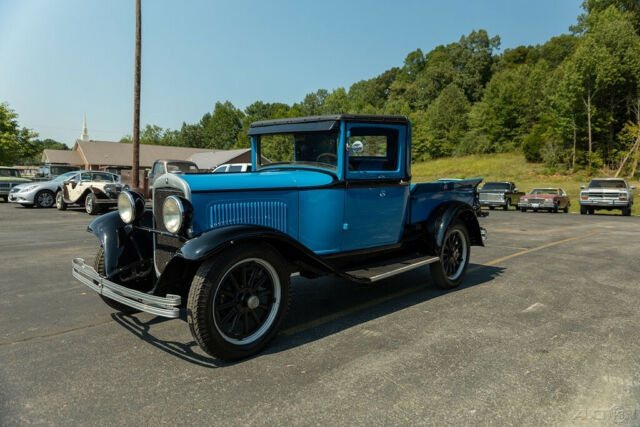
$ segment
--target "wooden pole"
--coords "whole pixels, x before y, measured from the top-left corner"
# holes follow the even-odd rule
[[[140,116],[140,92],[141,70],[141,0],[136,0],[136,28],[135,51],[134,91],[134,110],[133,127],[132,144],[133,148],[132,171],[132,188],[139,188],[139,138]]]

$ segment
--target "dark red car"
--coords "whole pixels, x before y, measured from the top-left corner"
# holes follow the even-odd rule
[[[519,201],[518,206],[522,212],[526,212],[528,208],[534,210],[532,211],[544,210],[551,212],[557,212],[561,209],[564,213],[568,213],[570,205],[570,201],[568,196],[564,190],[559,188],[538,188],[521,197]]]

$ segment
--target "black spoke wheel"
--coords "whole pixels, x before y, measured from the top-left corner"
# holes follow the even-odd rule
[[[436,285],[441,288],[446,289],[450,289],[456,287],[462,282],[468,265],[470,254],[470,247],[468,233],[464,225],[457,223],[449,227],[445,234],[440,252],[440,261],[436,263],[430,264],[431,273]]]
[[[249,244],[233,247],[204,263],[199,269],[192,283],[187,304],[187,318],[192,334],[200,346],[209,354],[223,360],[235,360],[249,356],[258,352],[274,338],[288,308],[289,302],[289,273],[279,253],[270,246],[262,244]]]

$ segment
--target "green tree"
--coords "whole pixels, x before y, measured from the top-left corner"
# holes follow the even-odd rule
[[[33,141],[37,134],[29,129],[20,127],[18,123],[18,115],[5,103],[0,103],[0,165],[10,165],[22,162],[31,158],[37,154],[38,148]]]

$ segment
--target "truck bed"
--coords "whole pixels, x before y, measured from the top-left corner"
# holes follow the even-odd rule
[[[410,200],[410,205],[408,223],[413,224],[426,221],[434,208],[443,203],[450,201],[461,201],[473,207],[477,187],[484,178],[472,178],[470,179],[442,179],[434,182],[420,183],[411,185]]]

